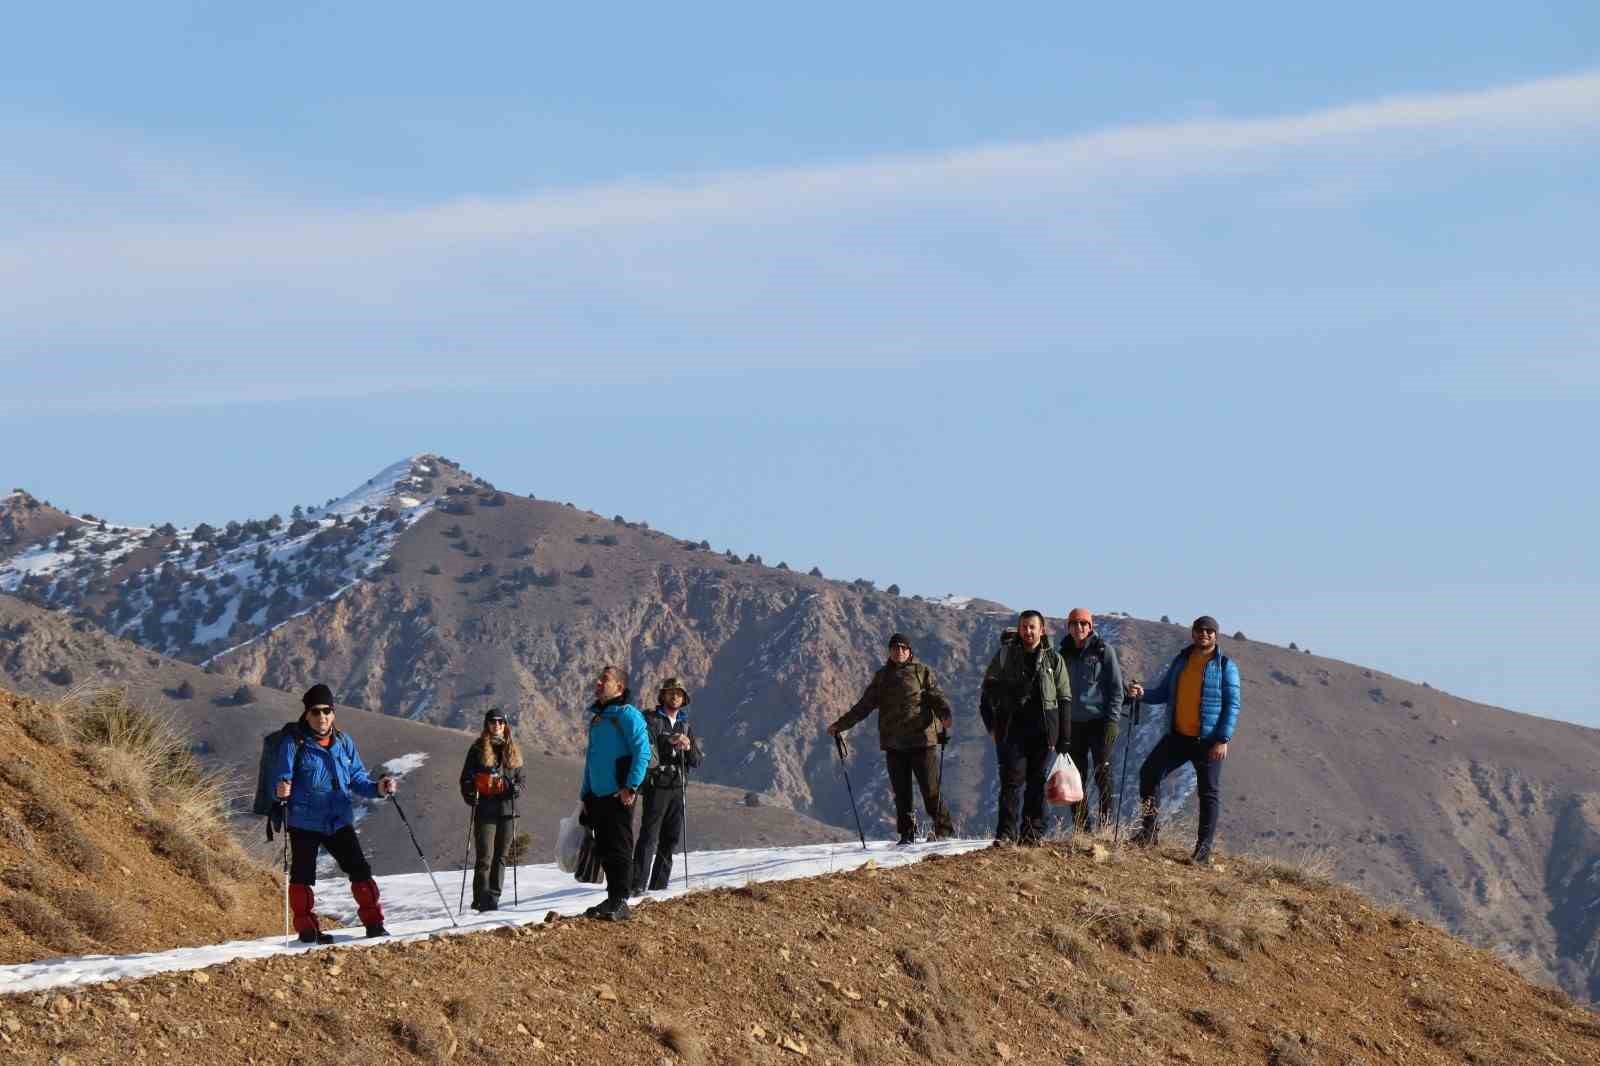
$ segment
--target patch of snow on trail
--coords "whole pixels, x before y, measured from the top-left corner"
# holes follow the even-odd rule
[[[464,912],[457,928],[441,914],[439,897],[426,873],[378,877],[390,940],[421,940],[431,936],[482,931],[541,922],[547,912],[573,917],[605,898],[605,887],[581,884],[552,864],[520,866],[515,874],[521,901],[510,903],[508,892],[499,911],[482,916]],[[865,851],[856,843],[817,844],[783,848],[734,850],[690,853],[688,862],[693,890],[740,887],[751,882],[786,880],[854,869],[871,860],[881,867],[906,865],[932,854],[953,855],[988,847],[990,840],[947,841],[899,847],[888,841],[873,841]],[[147,977],[155,974],[196,970],[237,959],[254,959],[326,949],[304,946],[278,935],[270,938],[123,956],[92,955],[0,966],[0,995]],[[368,947],[386,940],[365,941],[349,895],[330,879],[317,903],[322,914],[348,924],[342,935],[355,937],[334,946],[346,948]],[[650,896],[655,900],[685,895],[681,862],[670,890]],[[510,890],[514,881],[508,869],[505,885]]]

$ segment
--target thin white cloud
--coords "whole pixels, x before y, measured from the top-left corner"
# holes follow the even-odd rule
[[[1537,134],[1588,135],[1600,127],[1600,71],[1480,91],[1399,97],[1287,116],[1246,119],[1210,119],[1130,126],[1051,140],[803,168],[733,172],[669,181],[640,180],[502,199],[467,198],[410,210],[309,212],[193,225],[130,226],[31,241],[0,254],[0,274],[22,282],[48,261],[99,262],[147,271],[204,272],[220,268],[253,272],[324,262],[346,263],[441,249],[503,244],[584,231],[746,223],[827,212],[906,207],[927,201],[993,202],[1017,188],[1082,181],[1176,178],[1197,171],[1252,166],[1267,152],[1324,146],[1350,152],[1369,150],[1396,134],[1487,135],[1507,139]]]

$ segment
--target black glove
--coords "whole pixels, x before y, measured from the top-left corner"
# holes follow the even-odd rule
[[[1059,756],[1070,756],[1070,748],[1058,744],[1054,752]]]
[[[937,734],[937,743],[942,747],[948,744],[950,737],[948,730],[941,728]]]
[[[586,803],[579,813],[578,824],[585,828],[590,828],[591,824]]]

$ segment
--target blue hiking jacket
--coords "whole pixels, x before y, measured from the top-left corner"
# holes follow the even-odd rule
[[[643,782],[650,758],[650,738],[643,714],[629,702],[627,691],[602,707],[590,707],[592,713],[580,800],[592,796],[610,796],[625,787],[638,792]],[[625,757],[632,759],[624,781],[618,781],[617,761]]]
[[[375,799],[379,793],[377,782],[369,775],[349,735],[336,730],[331,747],[323,748],[302,721],[289,727],[278,751],[276,782],[290,781],[292,790],[288,803],[287,823],[290,827],[330,835],[347,826],[354,826],[352,795]]]
[[[1241,683],[1237,666],[1219,649],[1206,667],[1201,694],[1199,739],[1224,743],[1230,741],[1235,729],[1240,708]],[[1172,709],[1170,705],[1178,679],[1193,649],[1192,645],[1185,648],[1173,659],[1159,685],[1146,689],[1143,699],[1148,704],[1168,704],[1168,732],[1172,732]]]

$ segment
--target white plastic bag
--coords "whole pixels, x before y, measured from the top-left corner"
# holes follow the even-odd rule
[[[1068,755],[1058,754],[1047,778],[1046,798],[1053,805],[1065,805],[1079,803],[1084,799],[1083,785],[1078,770]]]
[[[560,820],[556,848],[556,861],[560,870],[567,873],[573,873],[577,870],[579,853],[585,836],[585,829],[578,823],[584,807],[580,803],[571,816]]]

